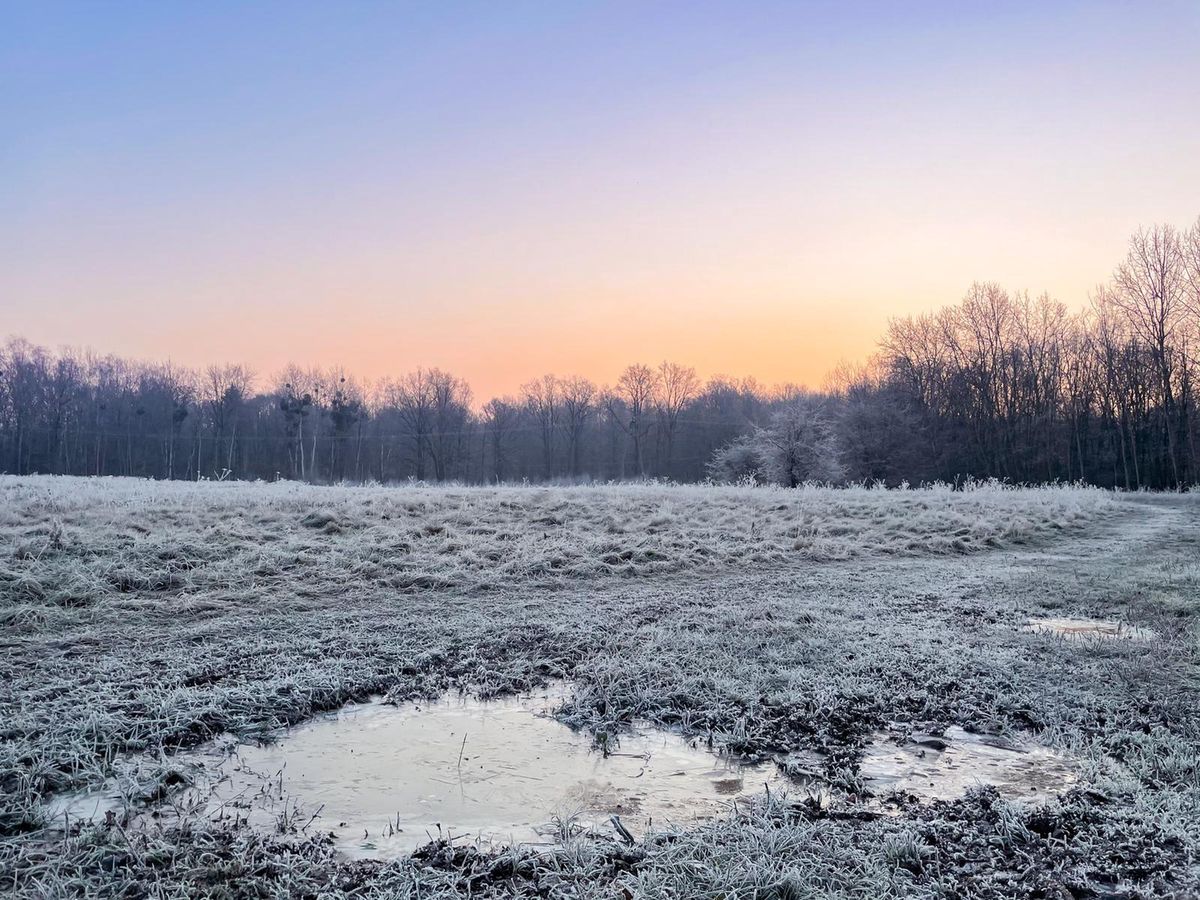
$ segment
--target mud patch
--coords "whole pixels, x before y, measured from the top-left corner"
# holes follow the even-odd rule
[[[1035,618],[1027,621],[1022,631],[1058,635],[1070,640],[1122,639],[1138,641],[1148,641],[1158,636],[1150,629],[1118,622],[1086,619],[1062,618]]]
[[[919,735],[902,745],[896,745],[888,735],[881,735],[865,754],[859,771],[876,797],[895,791],[912,795],[922,800],[953,800],[961,797],[971,788],[992,785],[1004,799],[1043,802],[1068,790],[1078,782],[1078,766],[1069,758],[1030,741],[1011,741],[994,736],[974,734],[953,726],[940,736]]]

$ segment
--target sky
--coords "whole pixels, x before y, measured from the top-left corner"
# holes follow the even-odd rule
[[[1200,212],[1200,3],[571,2],[271,3],[0,2],[0,332],[51,347],[67,345],[193,366],[222,361],[248,363],[266,384],[285,363],[343,367],[369,379],[437,365],[469,379],[478,398],[508,393],[543,372],[613,381],[628,362],[681,361],[700,371],[818,386],[832,365],[871,354],[889,318],[953,304],[978,279],[1081,305],[1121,258],[1130,232],[1156,222],[1188,225]]]

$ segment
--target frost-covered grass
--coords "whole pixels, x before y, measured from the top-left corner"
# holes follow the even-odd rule
[[[883,491],[635,486],[572,488],[317,488],[294,485],[183,484],[55,479],[0,479],[0,833],[0,891],[31,897],[64,895],[445,897],[463,895],[706,897],[1079,896],[1117,886],[1150,895],[1200,891],[1200,684],[1197,680],[1200,508],[1184,499],[1117,498],[1078,488]],[[501,693],[552,676],[575,686],[562,716],[582,728],[615,733],[635,716],[677,726],[749,755],[821,750],[829,780],[854,790],[858,755],[874,731],[947,727],[1029,731],[1085,761],[1081,789],[1045,810],[1017,807],[985,795],[888,819],[865,817],[852,801],[831,811],[781,797],[703,829],[626,847],[586,840],[561,851],[490,856],[435,847],[416,860],[386,864],[341,862],[319,840],[293,846],[196,822],[143,835],[100,826],[52,840],[27,832],[39,796],[121,771],[153,793],[171,751],[227,730],[250,735],[377,692],[403,697],[455,690]],[[1050,615],[1114,619],[1154,630],[1154,641],[1072,642],[1020,630],[1027,618]]]
[[[636,485],[552,488],[524,487],[321,487],[298,484],[156,482],[130,479],[0,478],[0,530],[13,551],[0,561],[0,584],[19,605],[84,607],[116,592],[188,593],[236,584],[236,599],[253,602],[290,582],[303,594],[367,583],[404,591],[439,589],[491,590],[614,576],[640,576],[703,568],[756,567],[881,555],[956,554],[1035,540],[1079,525],[1112,509],[1105,493],[1075,486],[1018,490],[989,482],[957,491],[945,486],[903,491],[809,486],[794,490],[749,487]],[[9,609],[9,621],[23,613]]]

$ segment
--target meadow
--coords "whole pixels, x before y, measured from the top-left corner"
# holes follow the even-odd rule
[[[480,895],[576,897],[996,897],[1187,896],[1200,892],[1200,681],[1197,677],[1200,504],[1192,495],[1117,495],[1081,487],[1008,488],[994,483],[912,489],[619,485],[567,487],[345,486],[0,476],[0,889],[15,896],[420,897]],[[551,680],[571,686],[557,716],[607,746],[637,719],[695,736],[738,758],[787,762],[802,753],[818,759],[823,800],[798,782],[701,827],[634,834],[576,834],[556,848],[493,848],[435,841],[403,860],[346,860],[321,835],[267,834],[240,825],[177,814],[134,829],[118,819],[56,826],[43,814],[47,798],[117,779],[132,809],[169,805],[181,781],[172,756],[225,733],[251,740],[358,700],[507,695]],[[940,734],[951,728],[1035,740],[1077,761],[1078,784],[1046,803],[1012,803],[985,786],[944,802],[892,796],[885,815],[860,771],[865,750],[878,735]],[[1024,627],[1038,617],[1102,618],[1142,629],[1150,638],[1074,640]]]

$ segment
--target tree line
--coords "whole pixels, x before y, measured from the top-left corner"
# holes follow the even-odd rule
[[[859,366],[842,365],[819,391],[718,377],[704,381],[682,364],[630,365],[611,386],[580,377],[543,376],[524,385],[518,393],[477,404],[466,381],[442,369],[424,367],[370,385],[341,369],[289,367],[265,382],[243,365],[214,365],[199,371],[72,350],[53,352],[13,337],[0,347],[0,471],[169,478],[501,482],[641,478],[755,480],[794,485],[807,480],[909,482],[994,477],[1020,482],[1075,480],[1124,489],[1181,487],[1200,481],[1200,426],[1195,389],[1200,355],[1200,221],[1184,230],[1161,224],[1133,235],[1125,258],[1079,313],[1044,295],[1035,298],[988,283],[974,284],[956,306],[890,322],[874,357]]]

